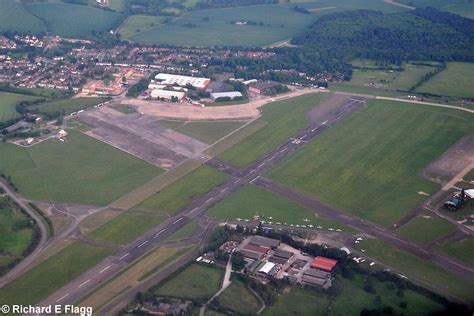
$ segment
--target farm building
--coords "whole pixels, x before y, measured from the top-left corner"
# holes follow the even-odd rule
[[[173,101],[174,98],[177,102],[181,102],[185,95],[185,93],[184,92],[155,89],[150,94],[151,97],[155,99],[164,99],[168,101]]]
[[[159,84],[168,85],[177,85],[183,87],[187,87],[185,86],[190,85],[198,89],[205,89],[208,84],[210,83],[211,79],[207,78],[203,78],[187,76],[176,75],[170,74],[160,73],[155,76],[155,81],[159,82]]]
[[[270,262],[266,262],[259,270],[258,272],[266,275],[270,275],[274,274],[272,272],[273,268],[274,270],[275,264]]]
[[[261,253],[257,253],[252,251],[248,251],[248,250],[243,249],[239,251],[244,257],[250,259],[257,260],[262,258],[262,254]]]
[[[260,82],[254,83],[249,86],[249,91],[254,93],[261,94],[265,94],[270,90],[278,87],[282,85],[281,84],[276,82],[270,81],[264,81]]]
[[[280,241],[278,240],[260,236],[256,235],[257,236],[252,236],[249,242],[249,244],[258,246],[270,249],[270,248],[273,249],[277,248],[280,244]]]
[[[234,91],[230,92],[221,92],[211,93],[210,95],[213,100],[216,100],[222,98],[229,98],[232,100],[235,98],[239,97],[243,97],[242,93],[238,91]]]
[[[251,244],[249,244],[244,247],[245,250],[256,252],[262,254],[266,254],[269,250],[270,249],[266,248]]]
[[[311,264],[311,268],[319,269],[321,270],[328,271],[328,272],[332,271],[334,267],[337,263],[337,261],[332,259],[326,258],[321,256],[317,256],[312,262]]]

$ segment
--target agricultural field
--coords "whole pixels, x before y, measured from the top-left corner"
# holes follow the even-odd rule
[[[213,303],[225,309],[239,314],[248,315],[253,315],[261,308],[261,304],[255,296],[246,287],[244,283],[236,279],[234,279],[229,287],[220,294]]]
[[[46,31],[46,27],[43,21],[37,17],[31,14],[27,11],[22,3],[15,0],[1,0],[0,21],[0,31],[29,32],[37,33]]]
[[[217,185],[223,182],[227,177],[227,175],[215,169],[205,165],[200,166],[200,167],[169,185],[151,197],[147,199],[135,207],[136,210],[165,212],[171,214],[176,212],[181,208],[187,205],[192,200],[205,193]]]
[[[399,2],[411,5],[417,7],[425,7],[430,6],[438,9],[461,15],[462,16],[470,18],[474,18],[474,7],[473,3],[469,0],[397,0]]]
[[[8,266],[16,261],[21,259],[32,243],[35,225],[30,223],[31,219],[27,215],[23,213],[15,203],[6,196],[2,196],[0,191],[0,229],[1,233],[0,244],[0,275],[8,269]]]
[[[423,245],[427,245],[434,241],[442,238],[452,233],[456,230],[456,226],[445,220],[432,214],[426,213],[422,213],[412,220],[398,229],[396,231],[398,235]]]
[[[459,97],[474,98],[474,82],[472,79],[474,75],[474,63],[451,62],[447,64],[446,69],[437,74],[417,89],[416,92],[428,93],[436,95],[441,95]]]
[[[280,182],[314,196],[333,206],[375,223],[388,226],[396,222],[427,198],[418,192],[432,193],[438,188],[437,184],[422,179],[418,176],[420,171],[463,136],[474,131],[474,117],[455,111],[389,101],[373,100],[317,137],[293,156],[269,172],[270,177]]]
[[[313,212],[281,197],[252,185],[247,185],[226,199],[209,210],[207,215],[222,220],[235,220],[236,218],[251,219],[256,215],[260,216],[260,220],[270,221],[298,225],[306,224],[311,224],[315,226],[321,226],[326,229],[331,228],[347,230],[344,226],[332,220],[316,216]],[[308,223],[302,220],[309,219]],[[272,217],[272,219],[267,218]]]
[[[126,20],[117,30],[120,35],[122,39],[126,39],[132,36],[165,23],[170,18],[163,16],[158,16],[136,15],[130,15]]]
[[[19,116],[19,114],[15,108],[16,104],[21,101],[28,100],[33,100],[37,99],[36,97],[25,95],[11,93],[5,92],[0,92],[0,122],[4,122],[15,118]]]
[[[50,34],[68,37],[79,37],[89,34],[94,31],[99,32],[108,31],[115,28],[121,22],[122,15],[113,12],[95,8],[89,6],[60,3],[37,3],[25,5],[26,9],[34,15],[45,22],[47,30]]]
[[[30,199],[36,200],[95,205],[105,205],[111,202],[164,171],[110,146],[73,130],[68,130],[69,135],[66,142],[60,142],[56,139],[48,140],[28,148],[24,148],[8,143],[0,144],[0,171],[5,174],[11,176],[13,183],[19,188],[19,193]]]
[[[450,241],[436,246],[436,250],[437,249],[458,260],[466,262],[474,267],[474,252],[472,251],[474,248],[474,238],[471,237],[469,238],[454,242]]]
[[[132,41],[142,43],[155,43],[175,45],[198,46],[262,46],[290,38],[299,33],[313,21],[314,17],[308,14],[304,14],[280,5],[262,5],[258,6],[236,7],[230,8],[194,11],[183,15],[166,24],[128,38]],[[241,25],[236,22],[243,22]]]
[[[174,125],[170,128],[174,130],[189,136],[206,143],[211,144],[230,133],[244,124],[240,121],[211,121],[207,122],[193,121],[168,121],[171,123],[165,124],[163,119],[157,123],[160,125],[171,126],[172,123]]]
[[[81,242],[74,242],[73,244],[65,248],[55,255],[45,260],[41,263],[7,285],[0,289],[0,301],[12,304],[21,304],[25,305],[34,304],[40,301],[87,270],[89,268],[113,253],[116,249],[108,248],[102,248],[85,244]],[[26,287],[29,291],[24,291]]]
[[[182,298],[199,301],[208,299],[219,290],[224,274],[224,270],[211,266],[196,263],[191,265],[174,277],[152,290],[153,294],[160,296]]]
[[[316,106],[328,98],[328,94],[323,93],[316,93],[301,96],[287,100],[271,103],[262,108],[263,113],[259,121],[263,121],[269,123],[228,150],[219,155],[220,159],[227,161],[237,166],[243,167],[251,163],[268,151],[272,149],[307,126],[308,120],[305,115],[307,111]]]
[[[94,97],[88,98],[77,98],[61,100],[51,101],[43,103],[35,107],[39,112],[51,115],[51,114],[58,113],[61,115],[68,115],[79,110],[85,109],[96,105],[107,100],[107,98]]]

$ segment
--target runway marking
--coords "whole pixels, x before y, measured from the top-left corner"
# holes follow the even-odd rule
[[[287,148],[285,148],[281,150],[280,153],[282,153],[286,151],[287,150],[289,149]]]
[[[357,102],[366,103],[366,101],[359,100],[357,99],[349,98],[349,100],[356,101]]]
[[[257,168],[262,168],[260,167],[264,166],[265,163],[261,163],[260,166],[259,164]]]
[[[172,223],[175,224],[181,221],[183,218],[181,218],[177,219],[177,220]],[[211,199],[212,199],[212,198],[211,197]],[[207,201],[206,202],[207,204]]]
[[[302,140],[308,136],[306,135],[305,135],[300,138]]]
[[[256,170],[257,169],[252,169],[250,172],[250,173],[254,173]]]
[[[139,248],[143,246],[148,243],[148,239],[147,241],[145,241],[136,248]]]
[[[327,120],[322,123],[320,124],[323,125],[324,125],[328,123],[328,120]]]
[[[260,177],[261,176],[258,176],[256,177],[249,182],[252,183]]]
[[[192,214],[199,209],[197,207],[193,209],[190,213]]]
[[[156,234],[155,234],[154,238],[156,238],[165,231],[167,230],[165,229],[163,229],[160,231]]]
[[[61,301],[70,295],[69,294],[68,292],[67,294],[66,294],[57,300],[56,299],[56,303]]]
[[[275,157],[276,156],[272,156],[269,160],[270,161],[274,159]]]
[[[126,253],[126,254],[119,258],[119,260],[123,260],[125,258],[129,255],[130,255],[130,253]]]
[[[236,184],[241,180],[239,179],[238,179],[233,182],[235,184]]]
[[[89,279],[85,281],[78,286],[78,288],[80,288],[86,284],[90,282],[90,279]]]
[[[99,274],[103,273],[104,272],[110,268],[112,266],[110,265],[106,267],[100,271],[99,270]]]
[[[228,190],[228,188],[225,188],[220,191],[222,193]]]

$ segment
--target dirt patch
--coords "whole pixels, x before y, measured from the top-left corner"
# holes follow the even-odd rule
[[[316,106],[306,114],[312,123],[322,123],[330,117],[336,116],[345,112],[353,110],[358,106],[362,105],[366,102],[367,98],[358,96],[354,96],[339,94],[332,94],[329,99]]]
[[[393,0],[384,0],[384,2],[389,4],[403,8],[412,10],[416,9],[415,7],[402,3],[397,2]]]
[[[313,12],[323,11],[328,10],[332,10],[338,8],[335,6],[326,6],[328,7],[324,7],[318,8],[308,9],[308,11]]]

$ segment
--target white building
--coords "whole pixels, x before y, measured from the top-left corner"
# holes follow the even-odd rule
[[[182,87],[189,85],[193,86],[197,89],[203,89],[210,83],[211,79],[207,78],[192,77],[188,76],[175,75],[171,74],[160,73],[155,76],[155,80],[160,84],[169,85],[178,85]]]
[[[164,99],[168,101],[170,101],[174,98],[176,98],[180,103],[186,94],[184,92],[176,91],[172,91],[157,89],[151,91],[150,95],[152,98],[159,99]]]
[[[233,99],[237,97],[241,97],[243,96],[241,92],[237,91],[234,91],[230,92],[220,92],[212,93],[210,94],[212,99],[215,100],[221,98],[228,98]]]

